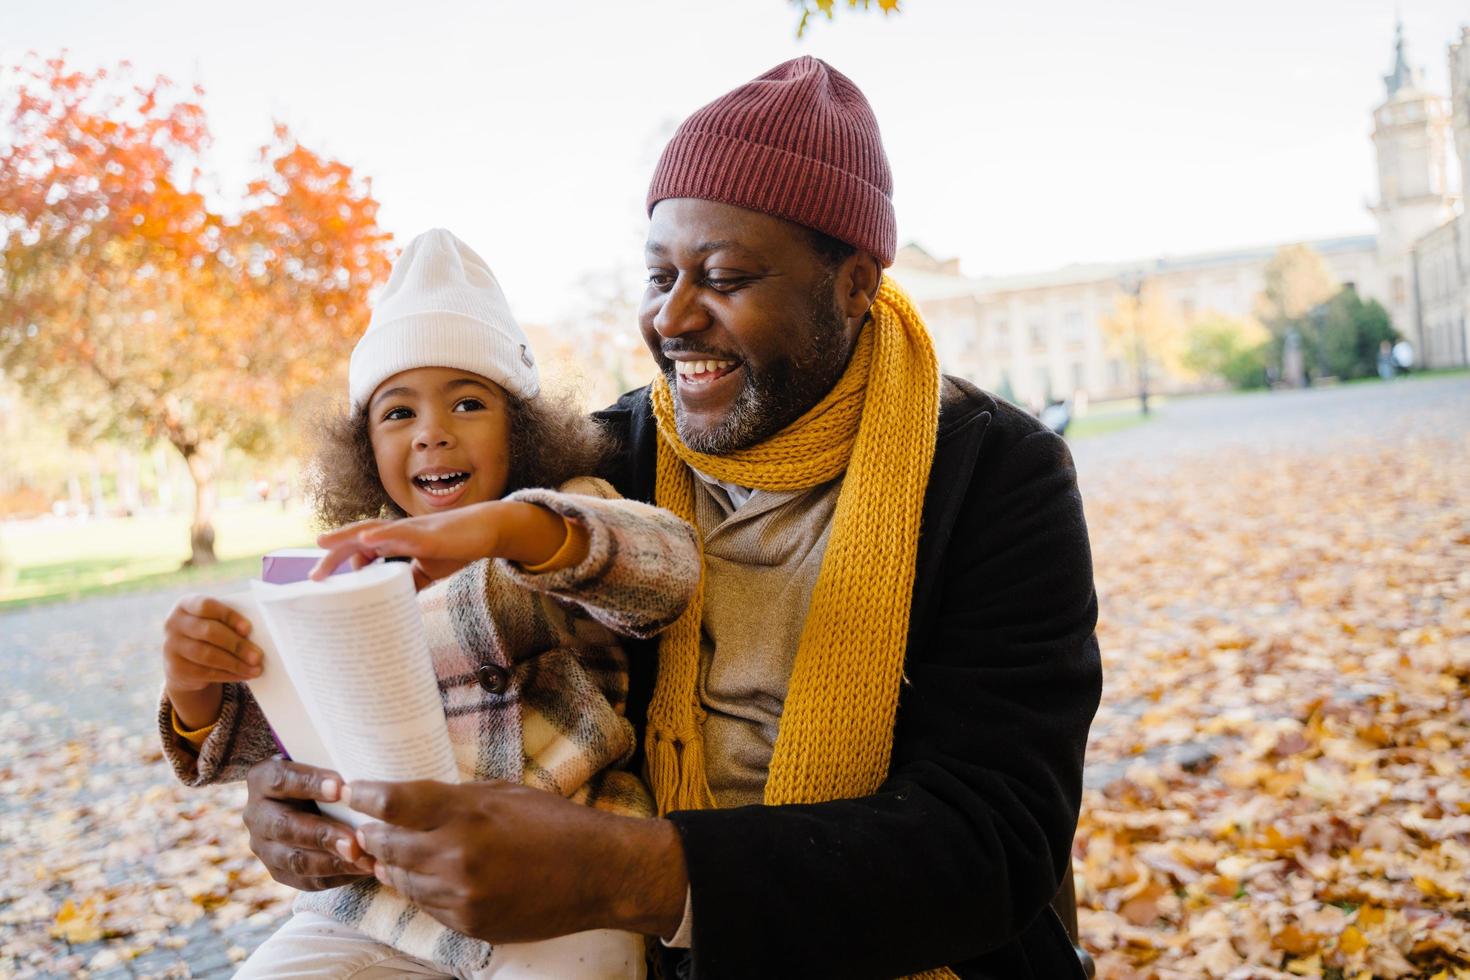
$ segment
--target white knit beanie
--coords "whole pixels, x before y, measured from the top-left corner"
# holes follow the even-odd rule
[[[349,370],[349,393],[353,411],[360,410],[383,381],[402,371],[423,367],[455,368],[480,374],[523,400],[535,397],[539,391],[539,376],[526,337],[512,315],[499,284],[483,259],[446,229],[433,229],[414,238],[396,261],[365,332],[352,352]]]

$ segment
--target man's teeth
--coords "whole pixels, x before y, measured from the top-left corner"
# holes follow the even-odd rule
[[[701,360],[697,361],[674,361],[676,374],[688,380],[692,380],[697,376],[725,371],[735,366],[736,362],[731,360]]]

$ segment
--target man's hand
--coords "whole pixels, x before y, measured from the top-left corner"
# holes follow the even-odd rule
[[[665,936],[673,935],[681,921],[688,884],[682,848],[676,829],[668,821],[625,817],[600,812],[537,789],[497,781],[454,785],[428,781],[391,783],[355,781],[345,796],[350,807],[385,822],[368,824],[358,829],[358,842],[376,860],[375,875],[453,929],[493,943],[532,941],[598,928],[614,928]]]
[[[254,765],[247,775],[248,797],[243,819],[250,833],[250,847],[276,881],[303,891],[316,891],[348,884],[372,874],[372,861],[358,846],[351,827],[318,813],[311,801],[333,802],[339,799],[343,780],[334,772],[280,759],[269,759]]]

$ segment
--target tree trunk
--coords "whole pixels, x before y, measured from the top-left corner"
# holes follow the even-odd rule
[[[214,550],[215,534],[212,523],[217,498],[216,477],[222,453],[219,445],[211,443],[201,443],[180,448],[195,488],[193,515],[190,531],[191,555],[185,564],[187,568],[214,564],[217,560]]]
[[[142,511],[142,497],[138,458],[131,449],[120,449],[118,453],[117,466],[117,487],[119,499],[125,516],[135,516]]]

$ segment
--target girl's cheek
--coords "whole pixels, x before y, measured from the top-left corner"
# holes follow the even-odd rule
[[[378,475],[379,481],[385,493],[396,506],[410,516],[418,516],[415,512],[416,501],[411,492],[411,488],[407,484],[407,477],[386,470],[382,464],[381,456],[374,461],[378,463]]]

